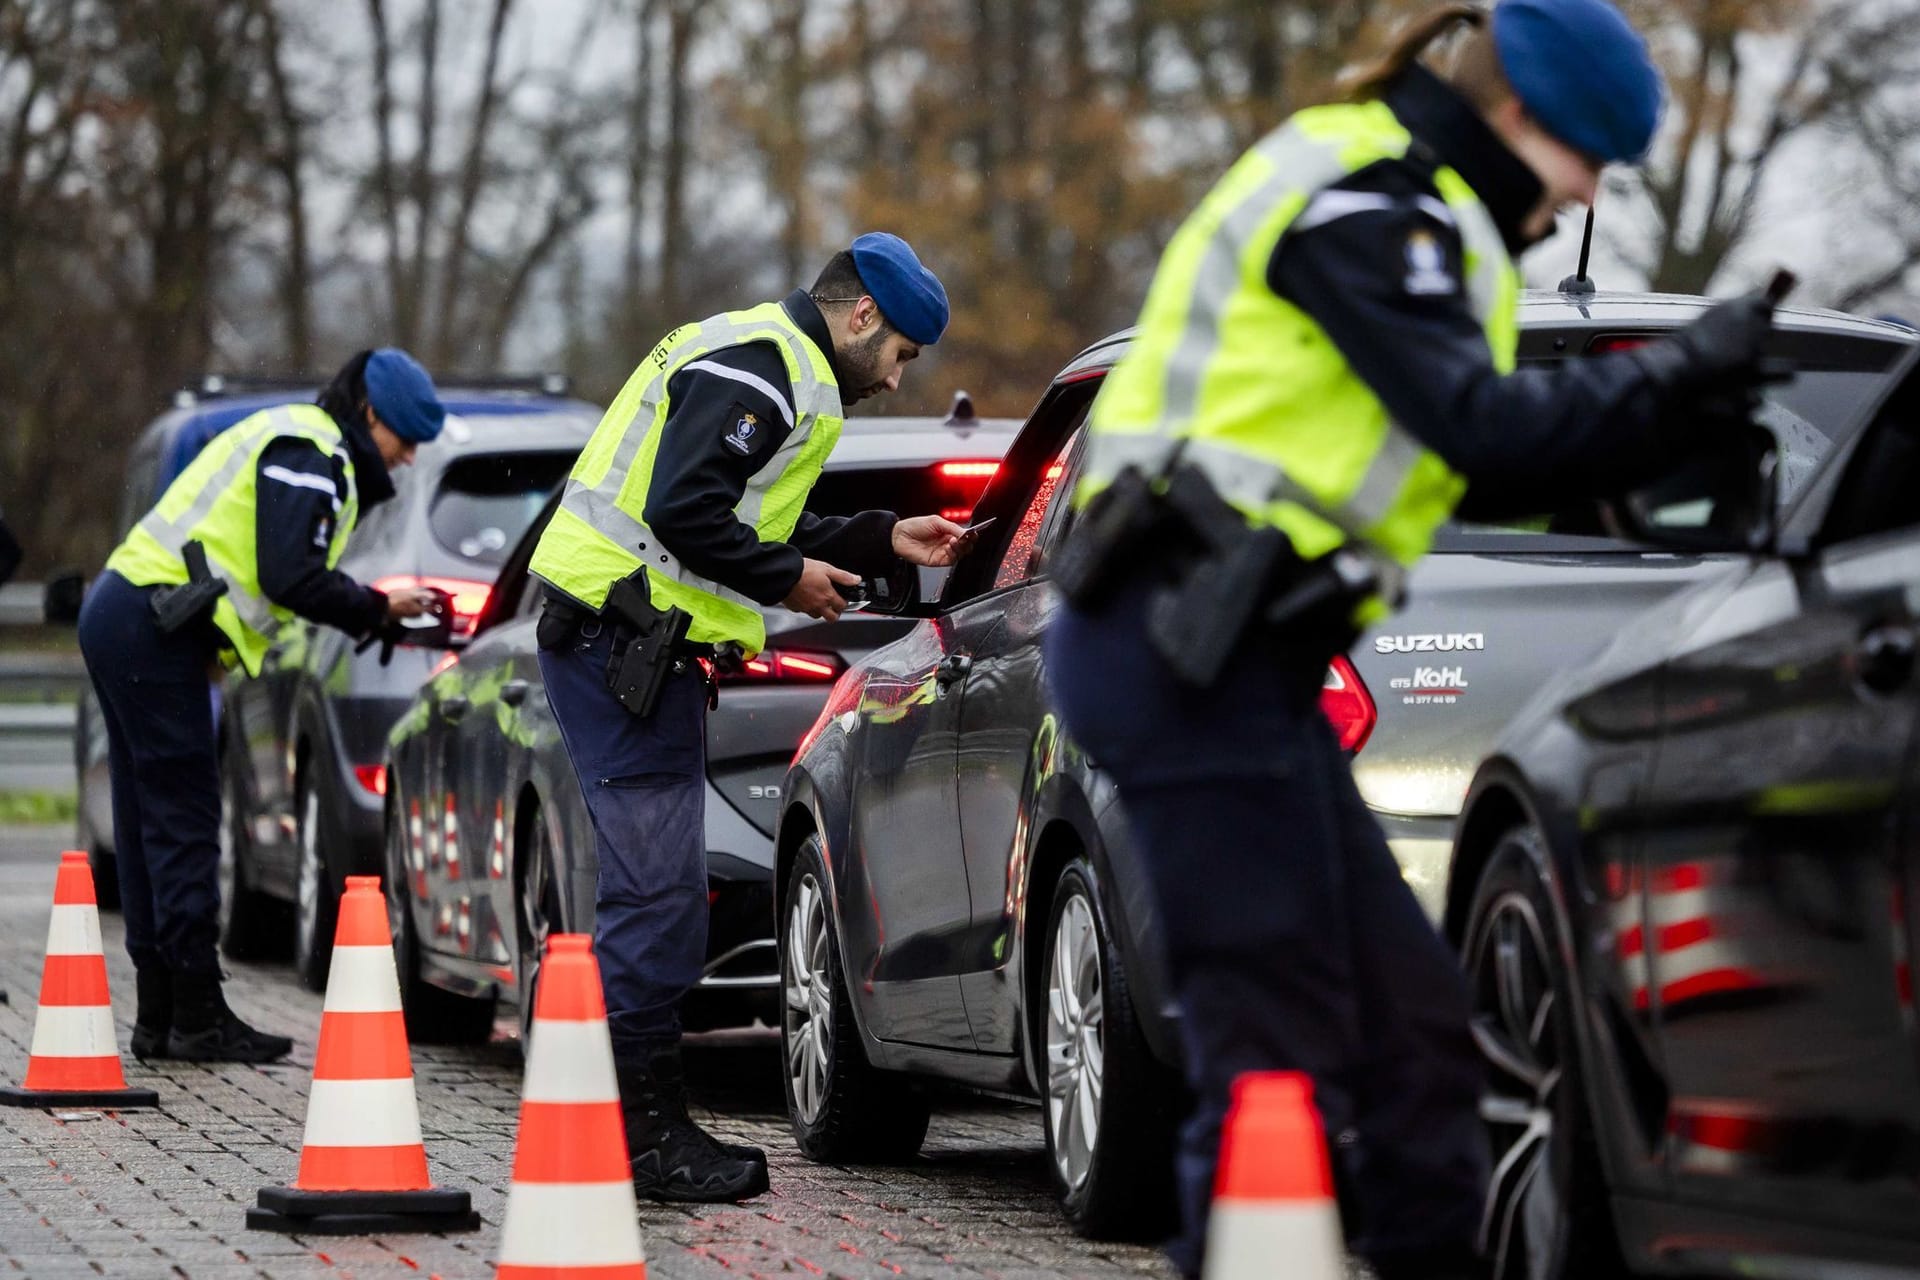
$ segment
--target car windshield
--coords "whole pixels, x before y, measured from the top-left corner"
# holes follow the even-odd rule
[[[572,467],[575,455],[567,451],[540,451],[471,456],[456,459],[442,473],[428,519],[434,537],[442,547],[478,564],[498,567]]]

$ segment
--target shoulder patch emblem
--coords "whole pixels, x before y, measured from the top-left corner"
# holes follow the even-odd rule
[[[751,452],[758,427],[758,417],[751,412],[744,412],[723,440],[726,445],[745,456]]]
[[[1416,229],[1408,235],[1404,250],[1407,272],[1402,285],[1408,295],[1422,297],[1454,295],[1458,286],[1453,274],[1448,270],[1444,251],[1434,234],[1424,229]]]

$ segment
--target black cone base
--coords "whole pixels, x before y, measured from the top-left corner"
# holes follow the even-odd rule
[[[256,1207],[246,1211],[248,1228],[287,1234],[346,1235],[432,1233],[477,1230],[480,1224],[479,1215],[471,1209],[470,1194],[463,1190],[443,1188],[395,1192],[365,1191],[306,1191],[288,1187],[260,1188]]]
[[[57,1109],[106,1109],[117,1110],[159,1107],[157,1091],[145,1088],[129,1088],[117,1090],[30,1090],[15,1086],[0,1086],[0,1105],[28,1108]]]

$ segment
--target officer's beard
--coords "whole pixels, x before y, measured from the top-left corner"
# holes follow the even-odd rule
[[[841,399],[848,405],[870,397],[884,390],[885,374],[881,367],[885,358],[884,347],[890,330],[883,324],[868,336],[854,341],[838,353],[841,375]]]

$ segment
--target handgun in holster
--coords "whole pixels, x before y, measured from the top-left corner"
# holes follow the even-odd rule
[[[1279,580],[1300,563],[1289,538],[1276,527],[1250,526],[1244,516],[1220,496],[1204,473],[1191,465],[1178,467],[1170,476],[1162,499],[1173,522],[1167,533],[1198,549],[1180,581],[1155,592],[1149,605],[1147,625],[1149,641],[1180,679],[1199,688],[1212,685]]]
[[[651,602],[643,569],[616,581],[610,590],[601,614],[630,636],[623,647],[616,641],[607,672],[607,685],[627,711],[642,718],[652,713],[668,678],[673,675],[683,659],[677,652],[685,639],[692,620],[688,613],[676,607],[661,610]]]
[[[1131,571],[1137,570],[1141,553],[1150,546],[1165,512],[1148,476],[1135,466],[1122,469],[1112,482],[1089,502],[1080,514],[1050,566],[1049,573],[1064,597],[1076,608],[1089,613],[1098,611],[1110,600]]]
[[[198,540],[189,540],[183,545],[182,554],[188,573],[188,581],[183,584],[159,588],[152,592],[149,603],[162,634],[172,634],[193,623],[210,618],[219,598],[229,591],[229,583],[212,574],[203,544]]]

